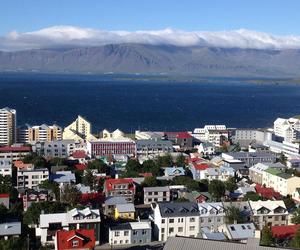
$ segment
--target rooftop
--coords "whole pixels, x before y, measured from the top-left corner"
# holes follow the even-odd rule
[[[199,211],[197,203],[190,202],[186,202],[178,203],[171,202],[167,203],[158,203],[157,206],[159,207],[160,213],[162,217],[182,217],[197,216],[199,215]]]

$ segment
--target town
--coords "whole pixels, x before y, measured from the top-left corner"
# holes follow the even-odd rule
[[[276,118],[271,128],[230,128],[225,125],[208,125],[188,131],[144,131],[136,130],[134,134],[128,134],[118,129],[112,131],[104,130],[98,134],[93,133],[91,123],[79,114],[65,129],[56,124],[24,125],[17,124],[17,110],[5,107],[0,110],[0,249],[164,249],[216,249],[220,247],[228,249],[285,249],[300,249],[300,117],[284,118]]]

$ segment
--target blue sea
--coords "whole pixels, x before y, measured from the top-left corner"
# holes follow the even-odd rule
[[[300,85],[292,84],[255,84],[243,79],[214,79],[186,81],[178,81],[155,78],[150,78],[131,76],[104,75],[100,76],[86,75],[58,75],[36,74],[0,74],[0,107],[6,106],[17,109],[17,116],[18,126],[27,123],[34,125],[45,123],[51,124],[56,123],[62,126],[66,126],[74,120],[79,113],[92,123],[94,133],[98,132],[105,128],[110,130],[118,128],[127,132],[133,132],[137,129],[144,130],[176,131],[183,130],[189,130],[207,124],[225,124],[229,127],[263,127],[272,126],[273,121],[278,117],[288,117],[300,114]]]

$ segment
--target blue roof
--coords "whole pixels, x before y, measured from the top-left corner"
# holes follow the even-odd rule
[[[171,175],[185,175],[185,171],[183,167],[168,167],[165,169],[165,173],[170,176]]]
[[[75,174],[70,171],[58,171],[54,174],[51,174],[50,176],[50,180],[52,180],[59,183],[65,183],[76,182]]]

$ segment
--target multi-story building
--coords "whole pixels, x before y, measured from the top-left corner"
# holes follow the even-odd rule
[[[8,146],[0,147],[0,159],[9,159],[13,161],[19,160],[30,154],[31,154],[32,151],[31,147],[27,146],[15,145],[11,145],[13,146]]]
[[[109,244],[113,246],[121,245],[138,244],[142,244],[151,242],[151,238],[152,232],[151,223],[147,221],[141,221],[137,222],[131,222],[117,225],[109,228]]]
[[[43,124],[39,126],[30,126],[29,124],[25,124],[25,125],[19,128],[18,131],[18,141],[22,143],[31,143],[36,141],[39,142],[43,142],[48,141],[46,142],[57,140],[61,140],[62,138],[62,128],[55,124],[54,124],[50,126],[46,124]]]
[[[219,203],[199,203],[198,205],[200,216],[200,227],[203,228],[207,228],[212,231],[216,231],[218,227],[219,226],[223,224],[224,224],[225,218],[225,212],[222,202],[217,202]]]
[[[115,208],[115,219],[119,219],[119,218],[123,219],[127,219],[131,220],[135,219],[135,208],[133,204],[134,203],[128,203],[126,204],[117,204]]]
[[[112,155],[124,155],[135,156],[136,154],[136,150],[135,141],[129,138],[123,137],[125,138],[108,138],[91,141],[87,142],[88,153],[90,157],[98,157]]]
[[[119,179],[107,179],[105,182],[104,187],[104,191],[106,195],[106,197],[110,196],[119,197],[123,197],[129,202],[133,202],[134,200],[135,190],[135,186],[133,180],[130,178],[121,178]]]
[[[150,204],[154,202],[166,202],[170,201],[170,190],[168,186],[164,186],[166,187],[144,187],[144,204]]]
[[[173,149],[172,142],[168,140],[157,139],[156,137],[156,139],[142,140],[137,140],[136,143],[136,151],[137,155],[146,155],[155,154],[168,153],[173,152]]]
[[[202,142],[207,142],[211,143],[216,147],[218,147],[223,144],[223,141],[228,139],[229,135],[229,133],[225,125],[206,125],[202,128],[195,128],[192,135],[193,137]]]
[[[79,115],[76,120],[65,128],[64,127],[63,135],[63,139],[66,140],[73,140],[77,141],[88,140],[93,140],[97,139],[92,135],[92,130],[91,123],[89,122],[81,116]]]
[[[5,176],[12,176],[12,161],[9,159],[0,159],[0,175]]]
[[[283,201],[282,200],[270,201],[272,200],[264,201],[258,200],[260,201],[251,201],[249,202],[252,210],[253,216],[253,221],[256,226],[260,231],[266,225],[270,226],[287,225],[288,221],[288,212],[286,207]]]
[[[18,189],[22,188],[27,189],[32,189],[32,188],[37,186],[40,184],[44,181],[49,179],[49,172],[47,168],[41,168],[39,169],[18,169],[17,174],[17,187]]]
[[[188,202],[176,203],[171,202],[167,203],[158,203],[152,205],[153,211],[154,235],[158,241],[166,241],[170,237],[178,236],[193,237],[197,237],[200,232],[199,211],[197,203]]]
[[[125,204],[129,203],[127,201],[124,197],[117,196],[119,197],[107,196],[104,203],[104,215],[110,217],[114,217],[115,215],[115,209],[118,204]]]
[[[275,154],[268,152],[231,152],[227,153],[222,153],[222,158],[225,160],[231,160],[236,159],[234,160],[239,160],[245,163],[245,165],[249,168],[254,165],[258,163],[275,163],[276,159],[276,158]]]
[[[285,118],[277,118],[274,122],[274,132],[275,136],[277,136],[283,139],[284,141],[289,142],[293,142],[298,139],[300,139],[300,120],[295,118],[283,119]]]
[[[99,244],[100,238],[100,223],[101,221],[99,209],[94,209],[86,208],[82,210],[75,208],[65,213],[41,214],[40,217],[39,224],[36,230],[36,235],[41,237],[41,242],[43,245],[50,244],[54,244],[55,235],[58,230],[65,230],[70,231],[68,230],[83,229],[94,229],[96,244]]]
[[[249,168],[249,177],[252,182],[262,185],[263,183],[263,174],[265,170],[269,168],[269,166],[265,164],[262,163],[258,163]]]
[[[17,117],[16,110],[6,107],[1,109],[0,110],[0,145],[10,145],[15,143],[16,142],[17,130],[16,132]]]
[[[39,142],[33,144],[33,151],[37,153],[39,155],[49,158],[59,157],[64,158],[71,156],[75,150],[76,146],[76,144],[74,140],[61,140],[57,141],[53,141]]]
[[[284,142],[270,141],[272,140],[264,142],[264,145],[269,147],[269,150],[275,153],[282,153],[285,155],[290,157],[291,158],[296,157],[300,157],[300,143],[298,142],[294,142],[294,143],[283,141]]]
[[[164,136],[164,132],[158,132],[146,131],[142,131],[136,130],[135,133],[135,139],[138,140],[143,140],[158,139],[162,139]]]
[[[277,169],[271,167],[263,171],[263,180],[262,184],[266,186],[266,187],[270,187],[281,194],[282,196],[292,195],[296,188],[300,187],[300,177],[299,177],[285,173]]]
[[[234,132],[233,138],[233,142],[237,144],[237,143],[242,147],[247,147],[250,145],[248,144],[255,143],[261,144],[265,141],[268,140],[272,140],[273,135],[271,131],[259,129],[251,129],[248,128],[244,129],[236,129]]]

